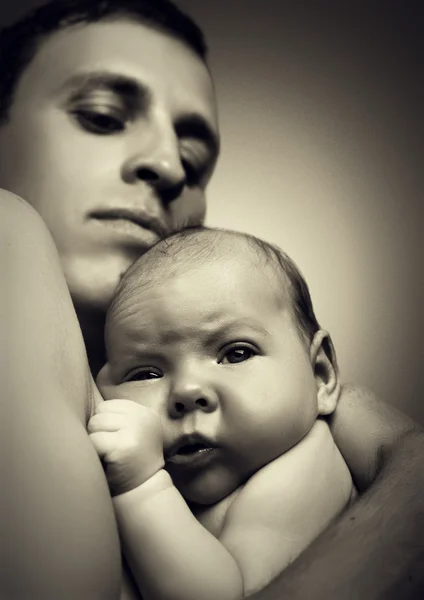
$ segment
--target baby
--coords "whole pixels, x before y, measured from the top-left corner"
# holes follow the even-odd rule
[[[265,586],[291,562],[350,502],[354,490],[348,469],[336,447],[325,419],[336,409],[340,387],[335,356],[328,334],[321,329],[315,317],[306,283],[292,261],[277,248],[252,236],[228,231],[197,228],[183,231],[153,246],[124,276],[108,314],[106,328],[107,362],[96,380],[104,399],[89,423],[90,438],[104,463],[119,526],[123,550],[144,600],[237,600]]]

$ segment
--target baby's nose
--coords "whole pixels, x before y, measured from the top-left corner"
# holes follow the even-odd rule
[[[212,388],[206,385],[195,383],[186,383],[186,384],[175,386],[170,395],[168,407],[169,413],[172,418],[178,418],[190,412],[197,410],[207,413],[215,411],[218,405],[218,398]]]

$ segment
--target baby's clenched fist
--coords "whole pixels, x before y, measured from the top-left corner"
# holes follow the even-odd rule
[[[87,425],[92,443],[105,466],[106,475],[112,495],[118,495],[136,488],[147,480],[164,466],[162,429],[159,416],[150,409],[126,399],[116,399],[103,402],[97,406],[96,412]]]

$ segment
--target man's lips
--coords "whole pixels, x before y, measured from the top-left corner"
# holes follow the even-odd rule
[[[169,448],[166,453],[165,458],[167,464],[186,466],[203,466],[211,459],[218,449],[216,443],[208,438],[200,434],[194,433],[195,434],[185,435],[181,437],[173,444]]]
[[[147,214],[145,211],[137,209],[127,208],[114,208],[112,209],[108,209],[93,211],[90,215],[91,218],[106,222],[126,221],[144,229],[149,230],[157,235],[158,239],[165,238],[169,233],[169,229],[160,217]]]

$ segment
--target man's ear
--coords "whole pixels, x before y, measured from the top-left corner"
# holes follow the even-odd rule
[[[311,363],[314,373],[317,389],[318,411],[320,415],[330,415],[335,409],[339,400],[341,385],[340,387],[339,374],[335,352],[329,333],[320,329],[314,336],[310,348],[310,357]]]

